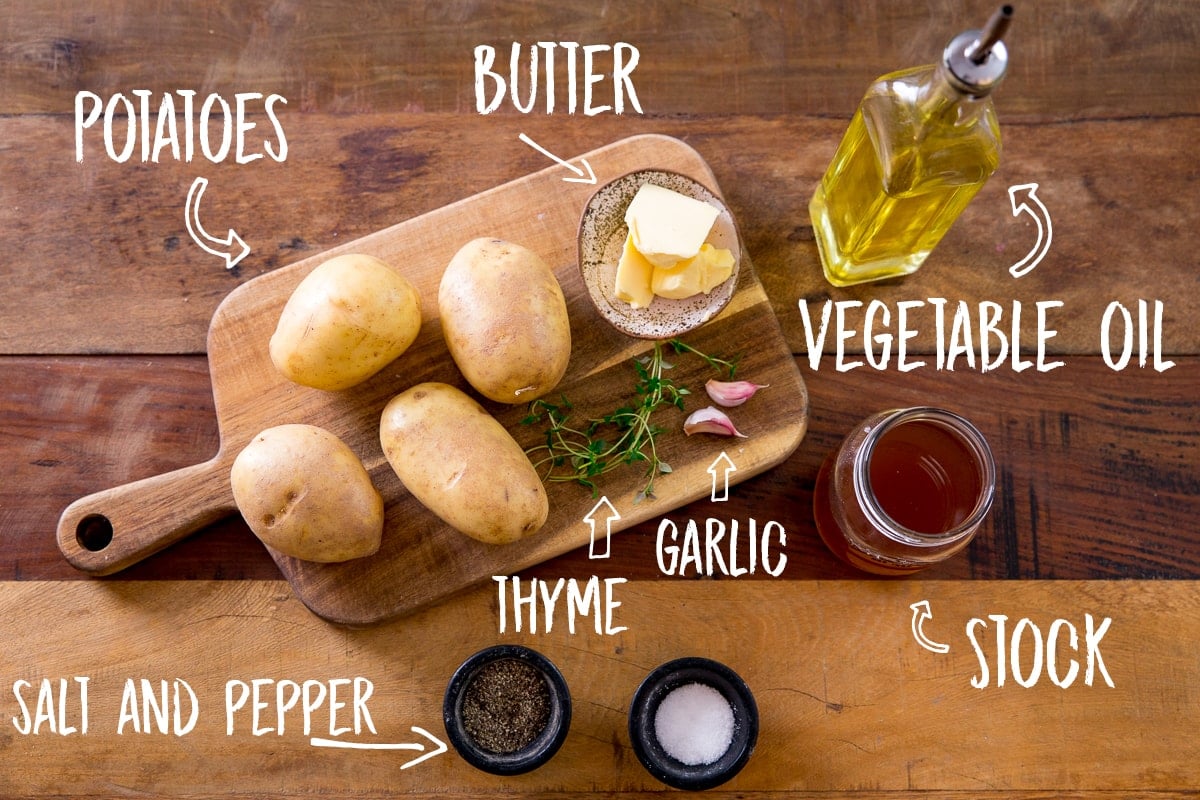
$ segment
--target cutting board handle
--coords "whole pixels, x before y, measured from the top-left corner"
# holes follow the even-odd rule
[[[236,512],[229,477],[229,462],[219,455],[209,461],[99,492],[77,500],[65,509],[59,520],[57,535],[59,547],[66,559],[76,568],[93,575],[111,574],[138,562],[209,524]]]

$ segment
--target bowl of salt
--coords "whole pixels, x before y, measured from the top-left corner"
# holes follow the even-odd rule
[[[679,789],[697,791],[713,788],[731,779],[745,766],[754,750],[758,731],[758,711],[753,695],[744,680],[724,664],[701,657],[685,657],[665,663],[650,673],[639,686],[631,702],[629,713],[629,733],[635,754],[649,773],[666,785]]]

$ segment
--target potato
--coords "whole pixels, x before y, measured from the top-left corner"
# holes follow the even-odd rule
[[[486,398],[511,405],[536,399],[554,388],[565,373],[571,353],[571,335],[565,299],[553,272],[540,257],[526,248],[497,239],[480,238],[467,243],[453,256],[440,281],[438,303],[443,332],[451,356],[468,382]]]
[[[311,425],[287,424],[262,430],[236,457],[230,473],[235,503],[252,531],[264,544],[287,555],[314,562],[340,562],[376,553],[381,543],[384,516],[382,500],[361,461],[343,441],[325,429]]]
[[[385,263],[367,254],[347,254],[328,259],[313,270],[298,284],[286,304],[269,344],[271,361],[284,376],[301,385],[329,391],[345,390],[371,377],[404,352],[417,337],[421,325],[420,294],[409,281]]]
[[[421,383],[394,397],[383,410],[379,434],[384,454],[403,484],[419,501],[450,526],[475,539],[490,544],[511,543],[540,529],[548,516],[548,498],[537,472],[510,433],[475,400],[455,387],[442,383]]]

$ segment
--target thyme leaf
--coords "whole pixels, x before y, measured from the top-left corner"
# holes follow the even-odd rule
[[[690,390],[677,384],[668,373],[675,365],[664,358],[664,343],[656,340],[651,352],[632,361],[636,377],[632,403],[578,424],[571,421],[573,406],[564,395],[556,403],[543,398],[532,402],[522,424],[546,425],[543,443],[525,450],[545,482],[575,482],[590,489],[594,497],[599,493],[596,478],[624,465],[645,464],[645,483],[635,497],[635,502],[654,498],[655,479],[672,471],[671,466],[659,457],[657,439],[666,430],[650,421],[655,412],[666,405],[684,409],[684,398],[691,394]],[[665,343],[677,354],[699,356],[714,370],[727,373],[729,380],[735,375],[736,362],[709,355],[677,339]]]

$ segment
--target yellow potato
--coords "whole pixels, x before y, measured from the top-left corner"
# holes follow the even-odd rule
[[[417,337],[421,323],[419,292],[408,280],[380,260],[364,254],[345,254],[321,263],[299,283],[284,308],[269,345],[271,361],[284,376],[301,385],[331,391],[347,389],[371,377],[404,352]]]
[[[523,451],[507,430],[476,401],[455,387],[442,383],[421,383],[394,397],[383,410],[380,428],[381,445],[389,463],[410,493],[451,527],[475,539],[490,544],[503,544],[518,540],[540,529],[548,516],[548,499],[540,478]]]
[[[567,369],[571,348],[571,336],[565,298],[552,270],[538,255],[523,247],[497,239],[481,238],[465,244],[451,260],[440,282],[438,302],[443,332],[449,351],[466,380],[484,396],[498,402],[514,404],[533,400],[554,389]]]
[[[252,531],[266,545],[289,556],[314,562],[338,562],[374,554],[380,546],[384,519],[383,502],[361,461],[343,441],[328,431],[312,425],[288,424],[265,429],[237,455],[231,470],[231,483],[236,505]]]

